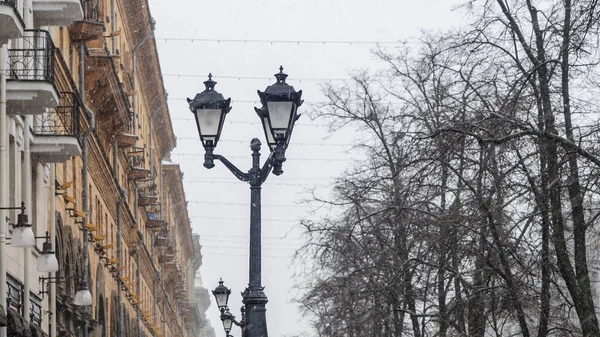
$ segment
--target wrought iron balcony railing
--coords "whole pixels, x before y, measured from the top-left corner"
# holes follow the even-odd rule
[[[131,151],[128,152],[129,156],[130,164],[131,168],[138,169],[145,169],[145,152],[144,148],[138,147],[133,147]]]
[[[158,196],[158,191],[156,183],[152,179],[148,180],[138,181],[138,205],[143,206],[149,206],[153,205],[157,202]]]
[[[80,130],[79,118],[82,105],[77,94],[73,92],[60,92],[60,99],[59,106],[55,108],[54,113],[51,113],[35,116],[35,121],[33,129],[34,134],[38,135],[53,136],[71,136],[76,137],[80,140]]]
[[[137,181],[142,180],[148,179],[150,175],[150,170],[146,169],[145,151],[144,148],[138,147],[133,147],[128,153],[130,168],[128,175],[129,178]]]
[[[0,0],[0,4],[8,5],[14,8],[15,10],[17,7],[17,0]]]
[[[8,61],[7,80],[36,81],[44,81],[54,83],[54,59],[55,47],[48,31],[42,30],[26,30],[22,38],[23,42],[23,48],[12,48],[8,50],[9,57]]]

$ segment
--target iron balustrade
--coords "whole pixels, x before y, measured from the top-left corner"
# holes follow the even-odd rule
[[[156,196],[158,195],[157,190],[157,186],[153,179],[149,180],[140,181],[138,185],[138,190],[140,195],[147,196]]]
[[[133,147],[131,151],[129,151],[130,167],[136,169],[145,169],[145,152],[144,148],[138,147]]]
[[[17,0],[0,0],[0,4],[5,4],[11,6],[16,9],[17,7]]]
[[[81,140],[80,126],[79,121],[80,112],[82,105],[80,102],[79,97],[75,92],[60,92],[59,106],[54,109],[54,113],[48,113],[41,115],[35,116],[35,120],[33,130],[34,134],[48,136],[73,136]]]
[[[157,186],[153,179],[147,180],[138,180],[138,193],[139,197],[138,201],[139,205],[144,206],[150,206],[155,204],[158,197],[158,193]]]
[[[49,32],[44,30],[25,30],[24,34],[22,38],[23,44],[23,48],[12,48],[8,50],[8,61],[7,80],[36,81],[42,81],[49,82],[54,84],[54,61],[55,47]]]
[[[160,203],[155,203],[151,205],[150,205],[145,208],[148,219],[153,220],[155,220],[160,219],[161,215],[161,207]]]

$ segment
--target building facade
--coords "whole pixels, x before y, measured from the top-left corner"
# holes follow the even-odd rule
[[[81,336],[85,337],[198,336],[210,337],[214,334],[204,315],[209,303],[206,290],[195,280],[202,260],[198,238],[192,235],[180,167],[167,162],[176,143],[172,127],[153,33],[154,25],[147,0],[0,0],[0,209],[0,249],[0,336]],[[26,221],[22,214],[26,214],[37,239],[35,247],[15,247],[15,236]],[[59,267],[57,272],[38,272],[35,266],[48,249],[57,256]],[[86,302],[91,294],[91,305],[75,305]]]

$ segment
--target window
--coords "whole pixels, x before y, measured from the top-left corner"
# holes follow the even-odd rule
[[[23,293],[23,286],[21,282],[9,274],[7,274],[7,307],[12,308],[21,314],[22,301]]]
[[[38,296],[33,293],[30,293],[30,320],[31,324],[39,326],[41,326],[42,320],[42,300]]]

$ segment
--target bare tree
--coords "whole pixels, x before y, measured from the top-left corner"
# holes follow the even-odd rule
[[[594,227],[598,214],[598,123],[587,116],[594,110],[592,98],[598,94],[597,75],[598,10],[595,1],[524,1],[486,0],[463,7],[476,19],[467,29],[440,37],[423,36],[423,44],[416,49],[376,53],[389,68],[374,78],[363,72],[342,87],[323,87],[329,102],[314,112],[334,124],[353,124],[370,137],[356,148],[367,154],[367,160],[350,169],[337,183],[334,200],[325,201],[342,211],[328,218],[303,222],[309,240],[303,252],[317,259],[311,274],[312,281],[299,301],[315,319],[315,328],[321,336],[527,336],[600,335],[590,279],[589,231]]]

